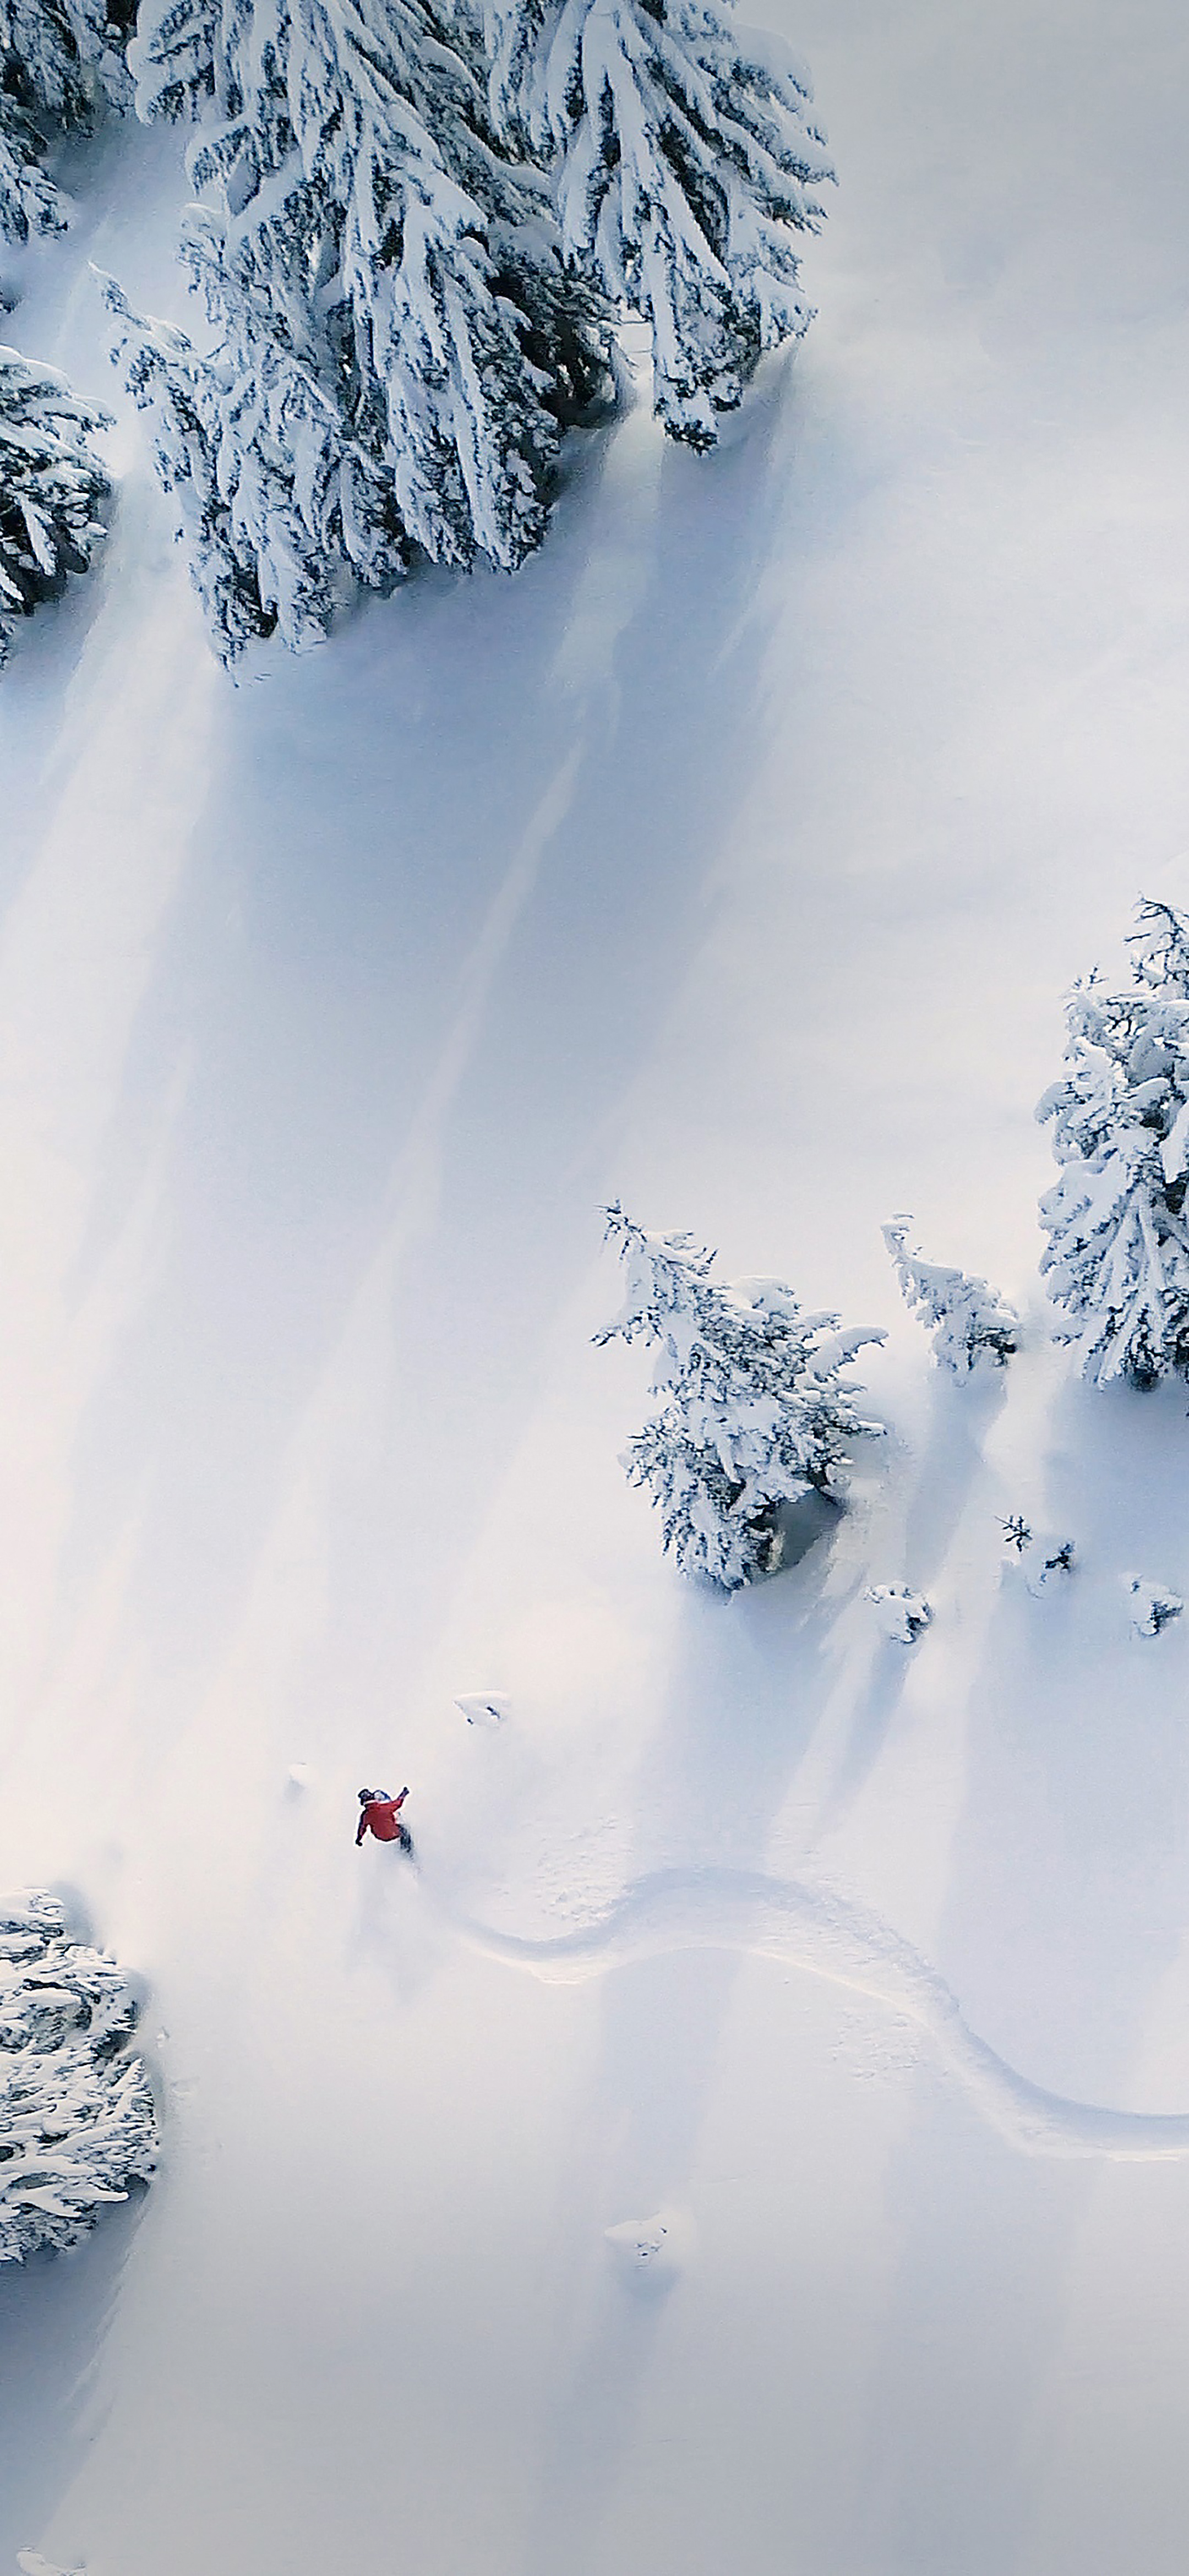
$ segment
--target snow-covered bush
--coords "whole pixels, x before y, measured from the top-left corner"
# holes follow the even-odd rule
[[[652,1383],[659,1409],[630,1443],[622,1461],[631,1482],[648,1488],[662,1515],[663,1544],[684,1571],[729,1592],[776,1568],[780,1561],[780,1507],[810,1491],[837,1492],[843,1482],[846,1446],[855,1436],[883,1430],[860,1415],[854,1398],[862,1391],[842,1374],[857,1349],[885,1337],[868,1327],[839,1332],[836,1314],[803,1314],[792,1291],[779,1280],[753,1277],[728,1284],[709,1279],[714,1256],[687,1234],[648,1235],[615,1205],[607,1210],[607,1232],[628,1267],[624,1302],[620,1315],[596,1339],[645,1340],[658,1348]]]
[[[796,241],[823,220],[818,189],[833,176],[821,133],[810,119],[812,92],[807,73],[780,37],[735,23],[730,0],[719,10],[702,0],[486,0],[492,107],[501,133],[537,157],[553,176],[568,254],[595,271],[614,300],[642,314],[652,327],[656,411],[671,435],[704,450],[717,439],[716,415],[737,404],[762,352],[803,334],[811,317],[800,286]]]
[[[1034,1530],[1021,1513],[1014,1513],[1001,1522],[1005,1543],[1019,1561],[1029,1591],[1039,1598],[1060,1575],[1072,1573],[1076,1562],[1076,1547],[1073,1539],[1057,1533]]]
[[[0,1899],[0,2262],[21,2259],[41,2247],[61,2249],[81,2239],[106,2205],[126,2199],[131,2182],[150,2178],[156,2162],[157,2131],[153,2098],[140,2061],[128,2050],[138,2011],[126,1980],[113,1958],[70,1936],[61,1905],[47,1894],[37,1893],[23,1899]]]
[[[1154,1638],[1183,1614],[1184,1600],[1165,1586],[1153,1583],[1149,1579],[1133,1575],[1125,1578],[1125,1586],[1132,1610],[1132,1624],[1138,1634]]]
[[[32,233],[62,231],[67,218],[63,200],[43,164],[52,143],[69,131],[88,128],[105,102],[123,107],[130,91],[122,50],[134,10],[113,0],[29,0],[0,0],[0,238],[22,243]]]
[[[110,423],[106,414],[79,399],[55,371],[25,359],[12,349],[0,346],[0,664],[4,661],[18,620],[64,587],[68,573],[88,570],[94,548],[105,532],[99,514],[110,488],[108,476],[87,440]]]
[[[137,350],[138,396],[158,410],[157,456],[172,490],[180,489],[177,448],[202,444],[202,482],[217,492],[224,523],[205,502],[190,513],[184,533],[221,652],[239,649],[238,618],[223,616],[229,551],[263,622],[294,644],[326,631],[336,603],[355,581],[383,588],[401,573],[411,544],[436,561],[467,566],[481,553],[506,570],[518,565],[543,536],[549,477],[563,428],[609,380],[610,309],[591,283],[567,268],[547,180],[493,135],[479,31],[463,3],[439,14],[424,0],[144,0],[131,56],[139,114],[198,118],[188,169],[203,201],[186,218],[182,252],[216,333],[209,360],[158,331]]]
[[[1083,1374],[1100,1385],[1118,1378],[1143,1388],[1172,1373],[1189,1374],[1189,1231],[1184,1207],[1189,1166],[1189,917],[1164,903],[1139,905],[1134,982],[1114,992],[1095,973],[1075,987],[1067,1006],[1066,1074],[1043,1095],[1036,1115],[1052,1122],[1060,1179],[1041,1201],[1041,1219],[1049,1238],[1041,1263],[1053,1300],[1065,1313],[1060,1335],[1079,1351]]]
[[[1018,1348],[1019,1320],[1013,1308],[982,1278],[927,1261],[907,1246],[911,1217],[899,1215],[881,1227],[906,1303],[925,1327],[933,1326],[932,1348],[939,1363],[959,1375],[969,1374],[984,1360],[1001,1366]]]
[[[886,1584],[868,1588],[865,1598],[874,1607],[881,1632],[892,1642],[909,1645],[917,1642],[932,1621],[932,1607],[925,1596],[905,1585]]]

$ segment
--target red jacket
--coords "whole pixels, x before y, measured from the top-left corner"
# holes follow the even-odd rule
[[[396,1798],[378,1797],[372,1799],[362,1808],[356,1838],[357,1847],[362,1842],[365,1832],[369,1831],[380,1840],[387,1842],[398,1839],[401,1831],[399,1812],[409,1792],[404,1788]]]

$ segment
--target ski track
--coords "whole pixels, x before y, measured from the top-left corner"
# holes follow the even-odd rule
[[[700,1947],[774,1959],[878,2002],[926,2031],[942,2061],[1004,2138],[1021,2152],[1049,2156],[1101,2156],[1134,2162],[1189,2157],[1189,2115],[1125,2112],[1069,2100],[1040,2088],[1014,2069],[969,2027],[951,1990],[918,1951],[879,1915],[818,1885],[729,1870],[672,1870],[632,1882],[607,1910],[584,1927],[554,1938],[526,1939],[471,1920],[436,1898],[437,1908],[469,1946],[494,1960],[552,1982],[579,1982],[649,1958]]]

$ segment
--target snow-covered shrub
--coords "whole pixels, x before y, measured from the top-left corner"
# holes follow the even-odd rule
[[[130,91],[122,51],[133,11],[114,0],[0,0],[0,238],[23,243],[31,233],[63,231],[67,219],[63,200],[42,163],[53,143],[68,131],[88,128],[105,102],[123,107]]]
[[[906,1303],[926,1327],[933,1326],[932,1347],[938,1362],[958,1375],[969,1374],[983,1360],[1001,1366],[1018,1348],[1019,1320],[1013,1308],[982,1278],[927,1261],[907,1247],[910,1216],[898,1216],[882,1227],[883,1237],[893,1261]]]
[[[1009,1516],[1001,1522],[1005,1543],[1019,1561],[1029,1590],[1038,1598],[1056,1578],[1073,1571],[1076,1561],[1076,1547],[1073,1539],[1056,1533],[1034,1531],[1022,1514],[1017,1513]]]
[[[656,410],[669,433],[701,450],[714,445],[717,414],[737,404],[762,352],[803,334],[811,316],[799,285],[798,236],[819,227],[824,212],[816,192],[834,174],[812,117],[809,76],[779,36],[735,23],[730,0],[720,10],[701,0],[486,0],[492,107],[501,133],[537,157],[553,176],[568,254],[597,273],[611,297],[647,318],[652,330]]]
[[[1127,1576],[1124,1581],[1132,1609],[1132,1624],[1138,1634],[1151,1637],[1158,1635],[1183,1613],[1184,1600],[1165,1586],[1152,1583],[1149,1579],[1138,1576]]]
[[[229,534],[200,507],[185,528],[200,591],[217,605],[226,591],[225,547],[258,596],[260,614],[293,644],[325,630],[345,584],[387,585],[401,572],[411,543],[435,561],[467,566],[480,554],[511,570],[541,541],[550,472],[564,425],[609,381],[610,312],[594,285],[567,269],[547,181],[492,133],[479,31],[463,2],[440,14],[422,0],[144,0],[131,53],[140,116],[193,116],[201,126],[188,165],[202,200],[185,221],[182,252],[216,333],[209,361],[177,346],[140,369],[140,397],[167,414],[156,443],[176,491],[177,411],[194,412]],[[223,653],[237,650],[236,620],[213,618]],[[213,584],[203,565],[209,549],[218,564]]]
[[[140,2061],[128,2050],[138,2011],[126,1980],[113,1958],[71,1937],[61,1905],[44,1893],[0,1901],[0,2261],[20,2260],[40,2247],[61,2249],[81,2239],[107,2204],[126,2199],[131,2182],[150,2178],[156,2162],[157,2131],[153,2098]]]
[[[1076,1347],[1084,1375],[1100,1385],[1119,1378],[1145,1389],[1171,1373],[1189,1374],[1189,1231],[1184,1207],[1189,1166],[1189,918],[1165,903],[1139,905],[1134,982],[1114,992],[1094,973],[1075,987],[1067,1006],[1066,1073],[1043,1096],[1036,1115],[1052,1122],[1060,1179],[1041,1201],[1041,1219],[1049,1238],[1041,1263],[1054,1302],[1065,1311],[1060,1337]]]
[[[615,1205],[607,1210],[607,1232],[628,1267],[624,1302],[620,1315],[595,1340],[645,1340],[658,1348],[652,1383],[659,1409],[630,1443],[622,1461],[631,1482],[648,1488],[662,1515],[663,1544],[684,1571],[729,1592],[776,1568],[780,1561],[780,1507],[810,1491],[837,1492],[843,1483],[846,1446],[856,1435],[878,1433],[884,1426],[861,1417],[854,1398],[861,1390],[842,1374],[857,1349],[885,1337],[868,1327],[839,1332],[836,1314],[803,1314],[791,1289],[775,1279],[749,1278],[730,1284],[710,1280],[713,1254],[698,1247],[690,1234],[648,1235]]]
[[[925,1596],[905,1585],[887,1584],[868,1588],[865,1599],[874,1606],[881,1631],[892,1642],[909,1645],[918,1641],[932,1621],[932,1607]]]
[[[84,573],[104,532],[99,513],[111,487],[106,472],[87,441],[109,423],[107,414],[79,399],[55,371],[25,359],[12,349],[0,346],[0,664],[4,661],[19,618],[62,590],[69,572]]]

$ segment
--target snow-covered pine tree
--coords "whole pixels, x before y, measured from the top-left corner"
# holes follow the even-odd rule
[[[329,629],[348,562],[359,580],[385,588],[399,577],[408,554],[389,486],[361,445],[344,437],[340,416],[312,374],[266,334],[204,360],[183,332],[135,314],[114,279],[99,277],[105,302],[115,319],[111,351],[137,404],[152,416],[152,455],[162,484],[177,506],[178,527],[214,647],[225,664],[232,664],[252,640],[276,634],[293,650],[318,641]]]
[[[53,144],[68,132],[89,129],[104,104],[126,105],[130,90],[122,52],[135,11],[129,0],[0,0],[0,238],[22,243],[30,234],[64,230],[66,215],[62,199],[43,163]]]
[[[205,297],[216,340],[196,399],[220,494],[230,505],[237,561],[254,560],[261,606],[291,642],[324,628],[348,578],[384,584],[400,570],[410,540],[434,560],[468,566],[479,552],[509,570],[537,545],[544,531],[549,477],[563,427],[609,379],[610,317],[604,298],[566,268],[547,181],[497,143],[489,123],[479,33],[464,4],[441,13],[427,0],[146,0],[131,53],[140,115],[194,115],[207,126],[190,150],[190,175],[205,200],[186,220],[182,253]],[[298,615],[286,613],[277,565],[302,564]],[[160,364],[140,373],[148,400],[169,399],[170,374]],[[194,353],[184,350],[186,399],[194,395]],[[202,531],[190,536],[200,588]]]
[[[824,211],[816,191],[833,176],[821,132],[811,120],[812,89],[806,71],[781,38],[735,23],[728,0],[720,11],[705,0],[486,0],[492,107],[500,131],[536,157],[553,175],[569,257],[599,277],[609,295],[651,323],[656,410],[669,434],[703,451],[716,443],[716,415],[737,405],[761,354],[803,334],[812,316],[799,283],[798,237],[819,227]]]
[[[648,1488],[662,1515],[663,1544],[683,1570],[729,1592],[776,1568],[780,1558],[779,1507],[814,1490],[834,1494],[843,1488],[845,1447],[855,1436],[882,1431],[856,1409],[857,1386],[842,1374],[859,1347],[885,1338],[877,1329],[838,1330],[837,1315],[803,1313],[792,1291],[779,1280],[753,1277],[728,1284],[709,1279],[714,1256],[687,1234],[651,1235],[633,1223],[618,1203],[606,1210],[607,1232],[628,1268],[621,1313],[595,1340],[645,1340],[658,1348],[652,1383],[660,1407],[623,1454],[629,1481]]]
[[[99,513],[110,488],[108,474],[87,441],[111,421],[98,407],[81,401],[54,370],[25,359],[10,348],[0,347],[0,664],[4,661],[18,620],[64,587],[68,573],[88,570],[94,548],[105,533]]]
[[[1189,1233],[1185,1205],[1189,1165],[1189,917],[1166,905],[1139,905],[1134,984],[1114,992],[1094,973],[1074,988],[1067,1005],[1066,1071],[1038,1103],[1038,1118],[1052,1121],[1060,1179],[1041,1201],[1041,1219],[1049,1238],[1041,1263],[1054,1302],[1065,1311],[1060,1337],[1077,1347],[1084,1375],[1097,1384],[1122,1379],[1144,1389],[1173,1372],[1189,1376]]]
[[[150,2179],[156,2163],[157,2125],[153,2097],[140,2060],[128,2051],[138,2011],[126,1980],[113,1958],[70,1936],[61,1905],[46,1893],[0,1901],[0,2262],[22,2259],[42,2246],[61,2250],[81,2239],[106,2205],[126,2199],[131,2182]]]
[[[1013,1308],[983,1279],[957,1269],[929,1262],[907,1247],[910,1216],[898,1216],[882,1226],[884,1240],[895,1267],[905,1302],[925,1327],[933,1326],[932,1347],[938,1362],[960,1376],[971,1373],[984,1358],[1001,1366],[1018,1348],[1019,1320]]]

